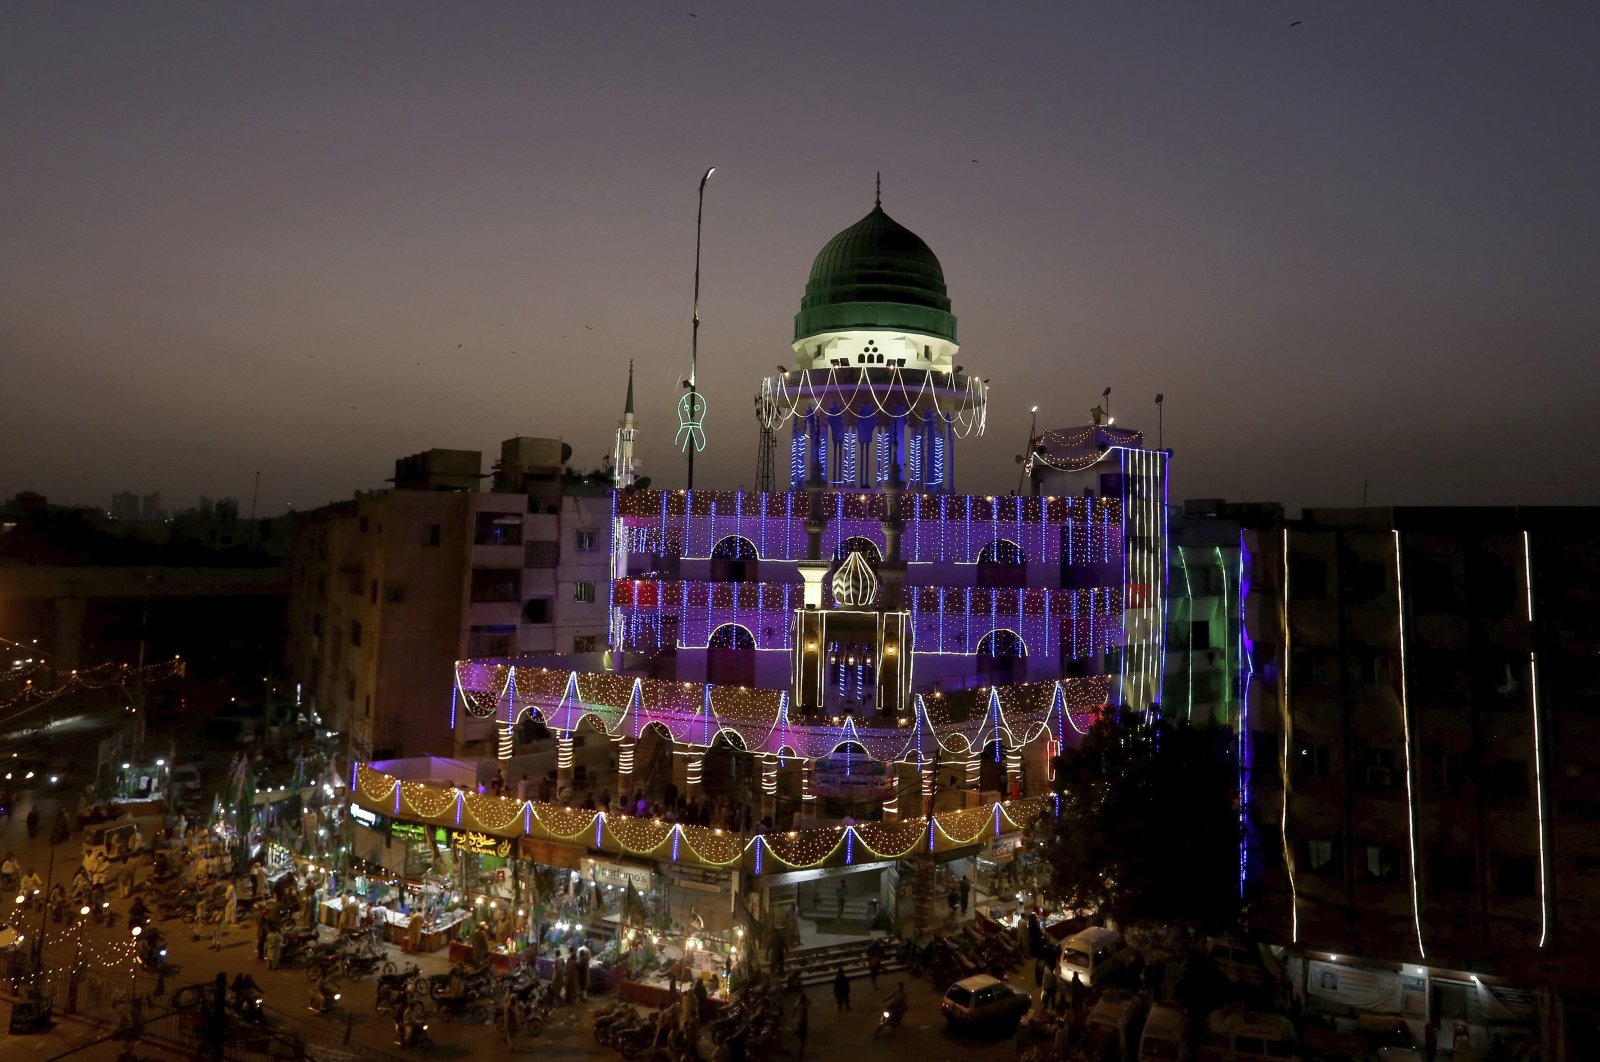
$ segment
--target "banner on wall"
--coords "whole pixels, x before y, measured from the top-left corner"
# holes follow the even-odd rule
[[[1337,1004],[1380,1013],[1399,1013],[1402,1009],[1402,996],[1400,978],[1395,972],[1357,968],[1319,961],[1310,961],[1308,969],[1306,988],[1307,994]]]
[[[813,789],[816,796],[854,801],[875,801],[888,799],[894,792],[894,775],[891,764],[857,754],[848,756],[836,752],[833,756],[814,760]]]

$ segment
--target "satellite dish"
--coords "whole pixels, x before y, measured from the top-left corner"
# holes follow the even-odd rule
[[[573,450],[570,444],[563,442],[561,448],[561,455],[560,459],[563,464],[569,462],[573,454]]]
[[[1022,454],[1014,455],[1014,461],[1019,464],[1023,463],[1024,458]]]
[[[648,489],[651,483],[651,478],[647,476],[637,478],[634,485],[636,488],[641,490]]]

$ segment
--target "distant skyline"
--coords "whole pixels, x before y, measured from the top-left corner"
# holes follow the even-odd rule
[[[922,3],[696,4],[15,3],[0,10],[0,368],[9,387],[0,422],[0,499],[24,490],[107,509],[116,491],[160,492],[169,510],[228,495],[247,513],[257,469],[260,515],[310,508],[384,485],[396,457],[434,447],[484,450],[486,471],[502,439],[521,434],[564,437],[584,470],[609,452],[631,358],[637,362],[641,470],[664,488],[684,485],[673,408],[688,362],[696,182],[716,164],[706,196],[700,362],[710,448],[697,459],[697,487],[753,485],[756,381],[789,358],[792,324],[812,258],[831,236],[867,213],[880,169],[885,211],[926,240],[943,262],[967,367],[992,380],[988,435],[957,449],[958,490],[1012,490],[1032,404],[1044,428],[1082,424],[1106,385],[1118,423],[1157,432],[1153,395],[1166,394],[1164,442],[1175,450],[1172,496],[1326,505],[1370,504],[1600,504],[1594,469],[1600,367],[1600,5],[1584,2],[998,4]]]

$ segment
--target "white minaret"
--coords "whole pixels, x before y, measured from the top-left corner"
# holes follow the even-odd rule
[[[637,475],[637,467],[634,456],[634,443],[637,433],[634,414],[633,363],[630,358],[627,393],[624,414],[618,425],[613,458],[613,473],[614,485],[619,489],[627,489],[634,485]]]

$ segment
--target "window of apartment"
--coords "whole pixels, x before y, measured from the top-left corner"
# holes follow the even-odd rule
[[[311,620],[311,629],[313,634],[320,636],[323,630],[323,618],[321,614],[314,614]]]
[[[1396,847],[1385,845],[1366,845],[1363,849],[1364,854],[1362,872],[1367,881],[1388,882],[1398,880],[1399,872],[1399,852]]]
[[[385,603],[396,604],[404,602],[406,598],[406,589],[405,584],[397,582],[391,582],[386,585],[385,592]]]
[[[476,515],[474,543],[480,545],[522,545],[522,515],[515,513],[480,512]]]
[[[1529,794],[1529,778],[1528,761],[1520,759],[1498,760],[1489,764],[1489,778],[1488,783],[1491,797],[1498,799],[1513,799],[1525,797]]]
[[[1360,654],[1358,659],[1362,679],[1368,686],[1385,687],[1393,687],[1397,680],[1397,673],[1396,661],[1392,655],[1385,652],[1367,651]]]
[[[1369,602],[1382,596],[1387,589],[1387,581],[1391,566],[1382,563],[1362,561],[1356,561],[1346,567],[1346,584],[1351,595],[1357,602]]]
[[[574,653],[591,653],[596,651],[597,645],[597,636],[593,635],[578,635],[574,637],[573,648]]]
[[[524,567],[530,569],[555,569],[559,562],[559,544],[554,541],[529,541],[524,544]]]
[[[1502,895],[1512,897],[1526,897],[1534,895],[1536,884],[1536,868],[1534,859],[1526,856],[1499,856],[1496,861],[1497,891]]]
[[[352,620],[350,628],[350,641],[352,646],[360,646],[362,643],[363,631],[362,623],[358,620]]]
[[[1327,565],[1321,558],[1299,555],[1290,557],[1289,569],[1290,593],[1293,599],[1315,600],[1327,597]]]
[[[1297,751],[1295,764],[1301,777],[1324,777],[1330,775],[1330,747],[1325,744],[1302,744]]]
[[[1423,767],[1426,785],[1433,792],[1455,792],[1464,780],[1464,770],[1461,753],[1446,750],[1436,745],[1425,745],[1423,749]]]
[[[424,548],[434,548],[439,546],[441,541],[441,524],[431,524],[421,526],[420,545]]]
[[[471,576],[470,601],[477,603],[516,602],[521,598],[521,571],[517,569],[474,569]]]
[[[1280,777],[1283,742],[1281,732],[1253,729],[1250,735],[1252,755],[1251,769],[1252,779],[1263,784],[1276,784]]]
[[[551,598],[535,598],[527,601],[524,605],[522,614],[524,623],[531,624],[547,624],[552,622],[553,602]]]
[[[474,625],[469,628],[468,641],[468,656],[473,657],[500,657],[513,655],[515,647],[515,625]]]
[[[574,587],[574,601],[582,603],[593,603],[596,599],[594,582],[575,582]]]
[[[1388,788],[1404,780],[1397,769],[1395,749],[1364,745],[1357,745],[1355,756],[1358,772],[1357,781],[1370,788]]]
[[[579,551],[587,552],[598,550],[598,536],[596,531],[590,530],[575,530],[575,548]]]
[[[1472,852],[1459,846],[1441,843],[1431,848],[1425,869],[1431,887],[1459,892],[1473,892],[1476,887],[1476,874],[1475,859]]]
[[[1305,841],[1304,860],[1305,869],[1311,873],[1333,874],[1337,873],[1337,842],[1330,839],[1309,839]]]

